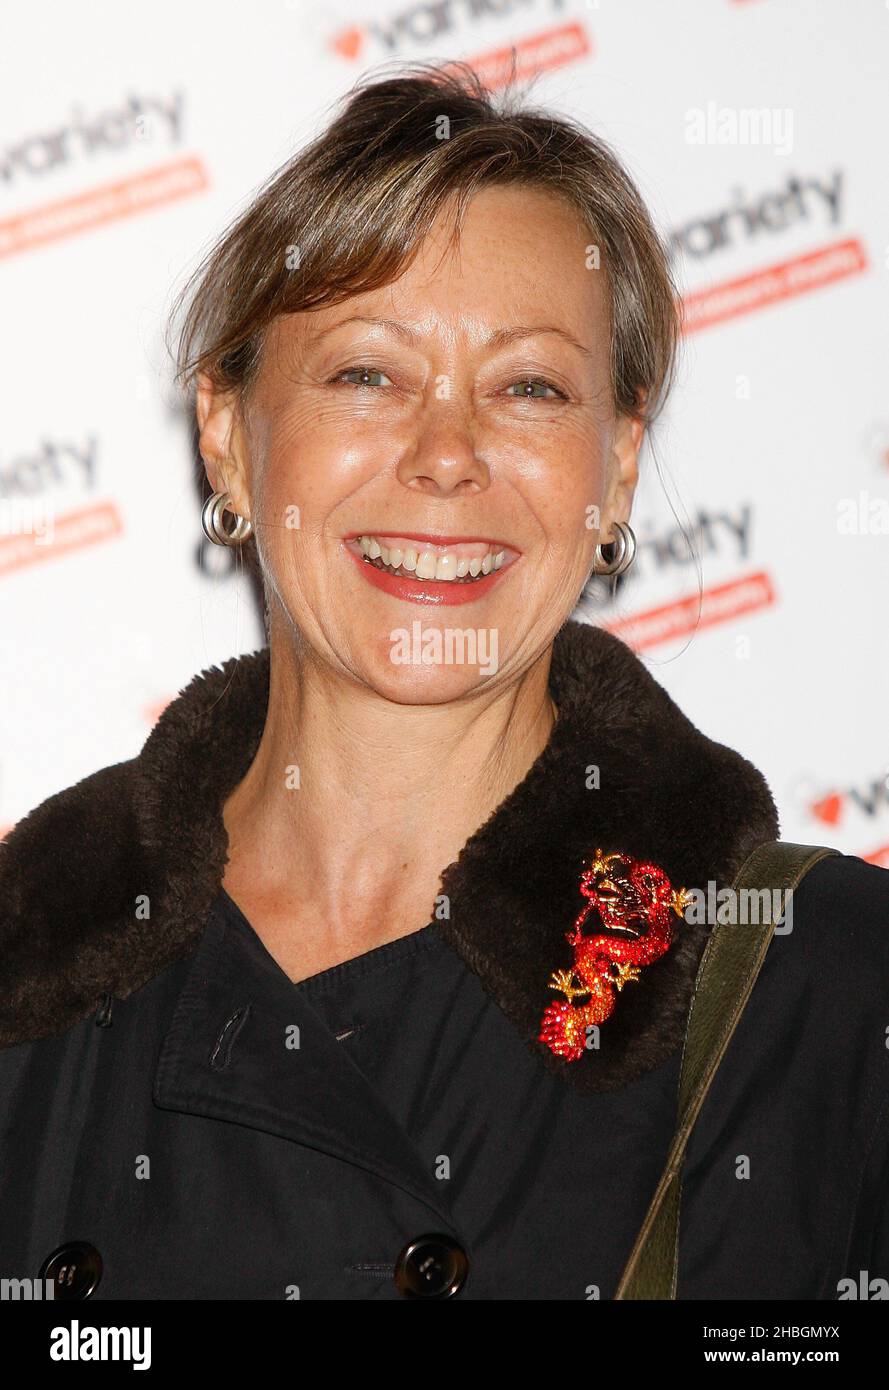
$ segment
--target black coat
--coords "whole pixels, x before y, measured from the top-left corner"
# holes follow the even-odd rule
[[[724,887],[754,846],[779,834],[775,806],[762,775],[737,753],[700,735],[627,647],[598,629],[570,624],[556,638],[551,685],[560,717],[537,763],[441,877],[448,917],[296,987],[286,978],[220,886],[227,852],[221,806],[251,764],[262,731],[268,693],[267,650],[201,674],[167,708],[136,759],[105,769],[47,801],[17,825],[0,851],[3,984],[0,1012],[0,1277],[53,1276],[61,1294],[99,1298],[396,1298],[415,1291],[478,1298],[610,1298],[660,1172],[673,1128],[680,1051],[693,981],[709,927],[682,924],[676,944],[621,995],[595,1049],[568,1063],[537,1041],[550,973],[571,963],[565,936],[579,910],[580,867],[600,847],[663,865],[674,885]],[[889,873],[841,855],[818,863],[795,895],[792,933],[776,938],[691,1139],[684,1178],[678,1297],[798,1298],[877,1297],[889,1275]]]

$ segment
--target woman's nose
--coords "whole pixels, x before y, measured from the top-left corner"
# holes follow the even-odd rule
[[[489,466],[479,454],[477,438],[468,411],[453,401],[438,402],[424,413],[414,446],[404,452],[398,468],[399,479],[405,485],[424,492],[444,495],[463,494],[485,490],[490,485],[491,477]]]

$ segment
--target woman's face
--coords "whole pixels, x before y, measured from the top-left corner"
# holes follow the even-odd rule
[[[604,272],[590,267],[590,233],[564,202],[530,188],[508,186],[481,191],[468,207],[459,244],[447,246],[448,222],[439,218],[410,268],[395,282],[327,309],[285,316],[272,327],[243,420],[203,384],[199,393],[201,444],[213,485],[231,491],[234,509],[252,518],[270,602],[272,647],[289,619],[316,658],[397,703],[436,703],[456,699],[486,684],[510,682],[544,652],[571,612],[589,573],[600,528],[629,515],[642,427],[614,414],[610,373],[610,333]]]

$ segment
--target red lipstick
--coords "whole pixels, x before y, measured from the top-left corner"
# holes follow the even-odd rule
[[[411,603],[442,606],[454,606],[468,604],[487,596],[496,584],[500,582],[518,557],[518,553],[505,543],[485,537],[488,547],[508,551],[508,557],[500,568],[467,582],[444,580],[421,579],[410,573],[398,574],[379,568],[363,556],[358,543],[358,537],[370,533],[358,532],[353,536],[344,538],[346,548],[367,582],[391,596]],[[382,539],[389,537],[415,541],[429,549],[445,550],[459,544],[479,543],[476,537],[448,537],[423,535],[404,531],[390,532],[373,531],[373,536]]]

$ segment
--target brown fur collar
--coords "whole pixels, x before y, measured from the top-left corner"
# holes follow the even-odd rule
[[[549,743],[524,778],[442,875],[441,889],[450,899],[450,920],[441,925],[447,939],[546,1066],[586,1092],[616,1090],[671,1057],[682,1039],[693,980],[708,928],[681,924],[678,942],[631,987],[621,991],[614,1014],[601,1028],[600,1047],[573,1064],[561,1061],[535,1040],[542,1010],[555,996],[546,988],[550,973],[571,963],[564,936],[582,905],[577,886],[582,864],[598,847],[652,860],[664,868],[675,886],[724,886],[756,844],[778,837],[778,815],[765,779],[746,759],[700,734],[627,646],[601,629],[569,621],[555,640],[550,686],[560,713]],[[0,997],[0,1046],[63,1032],[95,1011],[104,995],[125,997],[195,948],[224,873],[228,847],[221,807],[256,755],[268,701],[268,648],[201,672],[166,708],[137,758],[108,767],[43,802],[16,826],[0,849],[0,950],[4,977]],[[146,895],[151,917],[137,919],[137,900]],[[599,789],[587,787],[590,767],[599,767]]]

